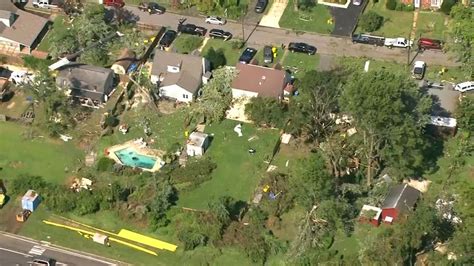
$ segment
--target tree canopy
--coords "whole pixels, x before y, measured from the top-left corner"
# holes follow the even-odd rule
[[[451,19],[449,26],[449,33],[451,40],[448,44],[448,49],[452,51],[457,54],[458,59],[464,64],[464,69],[466,69],[466,76],[468,77],[472,76],[474,67],[474,63],[472,59],[472,56],[474,48],[473,41],[474,43],[474,32],[473,13],[472,9],[463,5],[462,3],[458,3],[457,5],[453,6],[450,13]]]

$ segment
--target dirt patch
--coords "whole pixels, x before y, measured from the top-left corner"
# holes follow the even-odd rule
[[[182,106],[176,103],[177,102],[167,101],[164,100],[159,102],[158,107],[159,111],[164,114],[171,114],[177,111],[177,110]]]
[[[8,104],[6,108],[8,109],[12,109],[15,105],[15,102],[10,103],[9,106]]]
[[[20,212],[21,208],[18,206],[16,206],[15,202],[19,201],[19,199],[12,199],[10,198],[6,203],[6,205],[1,209],[0,210],[0,229],[7,232],[15,234],[19,232],[22,227],[23,223],[17,222],[16,219],[16,214]]]

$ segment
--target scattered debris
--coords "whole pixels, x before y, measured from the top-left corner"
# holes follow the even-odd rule
[[[248,139],[249,142],[254,140],[258,139],[258,136],[256,135],[253,136]]]
[[[64,141],[65,142],[67,142],[72,139],[72,137],[67,135],[60,134],[60,139]]]
[[[284,133],[283,135],[282,133],[281,139],[281,143],[285,144],[289,144],[289,142],[292,136],[291,134]]]
[[[129,126],[126,124],[121,124],[119,127],[119,131],[123,134],[126,135],[124,134],[128,133],[129,129]]]
[[[277,166],[273,165],[269,165],[269,167],[268,167],[266,172],[271,172],[277,169]]]
[[[238,124],[234,127],[234,132],[236,132],[240,138],[241,137],[243,136],[242,131],[242,126],[240,123]]]

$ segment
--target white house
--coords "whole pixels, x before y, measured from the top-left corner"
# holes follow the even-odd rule
[[[158,50],[156,51],[151,72],[151,82],[159,86],[160,96],[182,102],[192,102],[200,92],[201,85],[206,83],[210,76],[210,62],[204,58],[197,56],[184,54],[180,54]]]
[[[187,142],[186,149],[186,153],[190,156],[201,156],[204,154],[210,143],[209,137],[208,134],[207,134],[200,132],[192,132],[189,137]]]

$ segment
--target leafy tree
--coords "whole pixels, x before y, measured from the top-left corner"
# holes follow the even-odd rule
[[[313,153],[307,158],[299,161],[295,171],[290,176],[290,187],[292,187],[291,193],[292,193],[298,203],[305,207],[310,207],[323,200],[331,198],[335,196],[334,185],[334,179],[328,172],[326,169],[326,163],[320,153]]]
[[[76,194],[69,190],[65,186],[59,185],[52,185],[48,187],[47,192],[43,200],[46,207],[51,211],[60,213],[64,213],[72,211],[76,208],[77,198]]]
[[[85,190],[80,190],[82,191],[78,192],[78,196],[76,199],[76,208],[73,210],[79,215],[84,215],[93,213],[97,212],[100,208],[100,205],[101,199],[89,191]]]
[[[383,24],[384,20],[383,16],[382,16],[377,13],[373,11],[369,11],[361,16],[359,24],[362,29],[366,31],[371,32],[378,30]]]
[[[387,0],[386,3],[386,8],[389,10],[395,10],[397,6],[397,1],[395,0]]]
[[[43,178],[39,176],[21,175],[17,178],[13,180],[9,186],[9,190],[14,194],[21,195],[27,192],[27,190],[32,189],[36,189],[34,190],[40,191],[46,187],[48,186],[48,184]]]
[[[226,58],[222,49],[215,50],[212,46],[206,53],[204,56],[207,60],[209,60],[213,69],[216,69],[226,64]]]
[[[195,187],[204,182],[212,178],[211,174],[213,170],[217,167],[216,163],[212,161],[209,157],[196,160],[191,160],[187,163],[186,167],[178,168],[171,172],[171,179],[173,183],[191,183],[190,187]]]
[[[258,125],[266,125],[272,127],[283,127],[287,119],[286,109],[286,105],[282,103],[277,99],[268,97],[252,97],[249,103],[246,104],[245,108],[245,112],[248,117],[254,122]]]
[[[298,8],[303,11],[308,10],[310,9],[316,5],[316,2],[313,0],[299,0],[298,3]]]
[[[81,63],[106,67],[109,63],[109,58],[107,50],[102,47],[98,47],[94,48],[88,49],[83,52],[80,57],[80,61]]]
[[[458,59],[464,64],[463,69],[465,69],[466,75],[467,77],[471,77],[474,71],[473,69],[474,63],[472,59],[472,56],[474,48],[473,42],[474,38],[474,26],[472,22],[473,14],[472,8],[464,6],[462,3],[456,4],[458,5],[453,6],[450,13],[451,19],[449,26],[449,35],[452,40],[448,44],[448,49],[452,51],[457,54]]]
[[[79,44],[76,39],[76,36],[73,30],[69,30],[63,32],[52,35],[52,36],[49,49],[49,53],[53,58],[57,58],[64,55],[69,54],[71,54],[79,49]]]
[[[440,10],[447,15],[449,15],[453,6],[455,5],[457,1],[455,0],[444,0],[441,5]]]
[[[105,172],[110,171],[110,173],[113,169],[112,168],[115,163],[115,161],[107,157],[102,157],[98,160],[97,165],[97,171],[101,172]]]
[[[461,129],[467,132],[474,132],[474,95],[470,94],[472,95],[466,95],[466,97],[463,97],[459,105],[456,113],[457,123],[460,129]]]
[[[235,76],[236,75],[235,70],[228,68],[221,68],[213,71],[213,77],[202,89],[202,95],[192,111],[191,116],[195,118],[203,118],[207,123],[218,122],[224,119],[226,110],[228,109],[232,101],[231,83]]]
[[[156,183],[156,190],[154,198],[152,202],[148,205],[149,213],[149,224],[152,230],[156,230],[160,227],[166,225],[169,221],[166,215],[166,211],[173,205],[177,197],[176,190],[169,181],[164,180]]]
[[[431,106],[431,99],[420,92],[415,84],[407,77],[393,74],[389,72],[371,72],[363,74],[354,75],[351,83],[346,85],[343,92],[340,105],[344,111],[351,115],[358,133],[352,136],[359,146],[358,150],[359,158],[366,170],[367,186],[371,185],[374,174],[380,170],[383,162],[397,171],[402,176],[413,174],[423,168],[426,159],[423,153],[426,144],[423,134],[423,128],[427,122]]]

